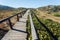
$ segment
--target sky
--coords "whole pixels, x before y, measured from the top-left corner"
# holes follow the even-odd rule
[[[0,5],[4,5],[17,8],[20,7],[33,8],[35,8],[44,6],[51,5],[60,5],[60,0],[0,0]]]

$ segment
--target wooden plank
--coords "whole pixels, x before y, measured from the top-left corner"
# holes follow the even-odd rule
[[[14,25],[13,29],[10,29],[9,32],[0,40],[26,40],[27,35],[26,30],[26,22],[29,10],[28,10],[22,18],[20,18],[19,22],[18,22]]]

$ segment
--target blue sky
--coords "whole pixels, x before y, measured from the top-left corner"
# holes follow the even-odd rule
[[[0,0],[0,5],[4,5],[14,7],[16,8],[21,7],[34,8],[35,8],[48,5],[60,5],[60,0]]]

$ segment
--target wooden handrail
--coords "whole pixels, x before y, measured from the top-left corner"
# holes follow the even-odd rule
[[[12,24],[10,19],[13,18],[14,16],[17,16],[17,21],[19,21],[19,17],[21,17],[22,15],[24,15],[25,12],[27,11],[27,9],[22,11],[22,12],[13,15],[4,19],[0,20],[0,24],[6,21],[8,21],[9,24],[11,29],[12,29]],[[21,14],[21,15],[20,14]],[[20,15],[20,16],[19,15]]]
[[[30,19],[31,30],[32,36],[32,40],[38,40],[38,39],[35,27],[34,26],[34,25],[31,14],[29,15]]]

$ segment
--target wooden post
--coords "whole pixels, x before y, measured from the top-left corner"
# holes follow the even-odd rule
[[[11,29],[13,29],[12,26],[11,20],[9,19],[8,21]]]
[[[19,16],[17,14],[17,21],[19,21]]]

